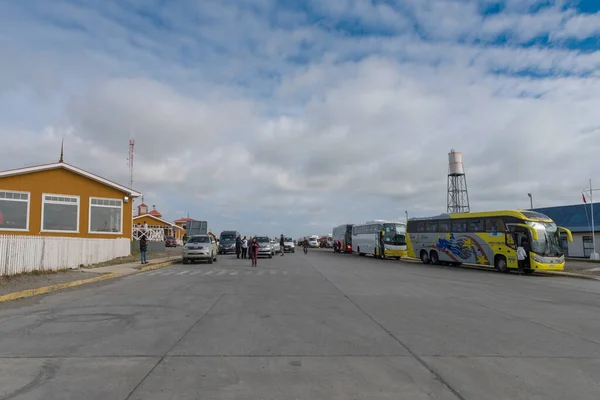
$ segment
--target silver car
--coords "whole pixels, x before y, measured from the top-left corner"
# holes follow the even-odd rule
[[[265,236],[257,236],[256,238],[259,245],[258,252],[257,256],[268,256],[266,257],[271,258],[273,257],[275,253],[275,249],[269,237]]]
[[[183,263],[186,264],[191,261],[192,262],[199,260],[205,260],[210,264],[217,261],[218,253],[218,248],[215,239],[209,235],[199,235],[190,237],[184,246],[182,252]]]

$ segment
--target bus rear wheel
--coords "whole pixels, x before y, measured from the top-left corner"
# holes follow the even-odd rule
[[[430,256],[431,263],[436,265],[439,264],[439,259],[438,255],[436,251],[431,251]]]
[[[429,257],[426,251],[424,250],[422,251],[421,252],[420,257],[423,263],[425,264],[429,264],[430,260],[429,261]]]
[[[495,269],[503,273],[508,273],[509,271],[507,265],[506,258],[502,256],[497,256],[495,259]]]

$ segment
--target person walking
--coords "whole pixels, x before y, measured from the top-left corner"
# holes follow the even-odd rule
[[[285,239],[283,234],[281,234],[279,243],[280,247],[280,256],[284,256],[285,252]]]
[[[248,248],[248,241],[245,235],[242,240],[241,248],[242,252],[242,259],[246,259],[247,258]]]
[[[239,236],[236,239],[236,253],[237,259],[240,259],[241,251],[241,243],[242,245],[241,235],[237,235]]]
[[[257,267],[257,258],[259,245],[257,241],[256,237],[254,237],[251,242],[249,247],[250,253],[250,258],[252,263],[252,267]]]
[[[147,253],[147,245],[146,232],[144,232],[141,237],[139,241],[139,248],[140,252],[141,264],[147,264],[146,251]]]
[[[385,253],[385,248],[384,239],[385,231],[382,230],[380,233],[379,244],[380,257],[381,259],[385,259],[386,258]]]

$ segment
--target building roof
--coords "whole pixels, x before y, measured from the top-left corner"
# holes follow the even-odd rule
[[[162,214],[155,209],[154,209],[149,212],[148,211],[148,215],[154,215],[152,216],[162,217]]]
[[[140,197],[141,193],[89,172],[64,162],[57,162],[59,163],[46,164],[22,168],[0,171],[0,178],[5,177],[32,173],[62,168],[113,188],[125,193],[132,197]]]
[[[138,205],[138,207],[144,207],[148,208],[148,206],[144,203],[140,203],[142,204]]]
[[[546,215],[549,217],[559,226],[565,227],[573,232],[591,232],[591,208],[590,204],[580,204],[576,205],[573,205],[539,208],[533,210]],[[593,212],[594,210],[594,230],[599,233],[600,229],[600,203],[594,203]]]
[[[186,222],[191,221],[196,221],[195,219],[187,217],[183,218],[181,218],[174,221],[176,223]]]
[[[176,225],[169,221],[163,219],[159,217],[149,214],[145,214],[141,215],[133,217],[134,222],[136,219],[149,218],[154,219],[169,225],[172,226],[176,226]]]

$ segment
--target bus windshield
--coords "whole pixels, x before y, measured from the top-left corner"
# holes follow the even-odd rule
[[[564,254],[560,240],[559,232],[555,223],[549,222],[536,222],[526,221],[527,224],[531,226],[537,231],[538,239],[534,241],[531,237],[531,251],[542,256],[559,256]]]
[[[405,225],[399,224],[395,224],[386,223],[384,226],[384,243],[392,245],[399,245],[401,246],[406,245],[406,229]]]

